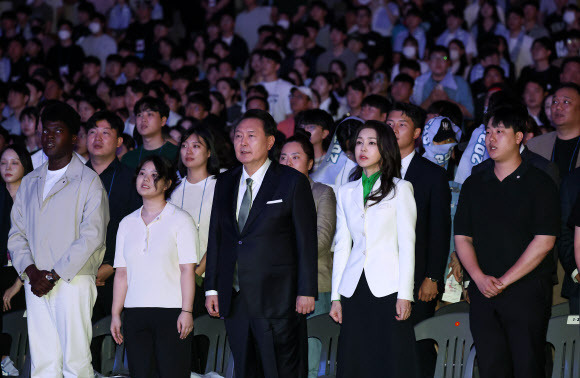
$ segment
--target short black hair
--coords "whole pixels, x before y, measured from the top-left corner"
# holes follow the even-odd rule
[[[122,136],[124,129],[124,123],[118,115],[113,112],[105,110],[101,110],[92,115],[88,120],[86,124],[86,131],[97,127],[97,122],[102,121],[106,121],[110,125],[111,129],[115,130],[118,137]]]
[[[386,97],[376,94],[372,94],[365,97],[362,102],[361,106],[369,105],[368,106],[379,109],[381,114],[388,113],[392,105],[390,101]]]
[[[521,17],[522,18],[524,18],[524,13],[522,8],[518,7],[512,7],[507,11],[506,16],[509,17],[509,15],[513,13]]]
[[[105,102],[100,98],[94,95],[84,97],[80,98],[78,102],[85,102],[89,104],[95,111],[102,110],[106,109],[107,107]]]
[[[69,105],[60,101],[54,101],[47,105],[42,112],[41,116],[41,120],[44,125],[50,122],[61,122],[66,125],[71,135],[76,135],[79,133],[81,121],[80,115]]]
[[[10,92],[10,91],[19,93],[25,96],[30,96],[30,91],[29,89],[24,82],[20,81],[17,81],[10,84],[8,92]]]
[[[265,50],[261,50],[260,54],[262,58],[265,58],[273,61],[277,64],[280,64],[282,60],[280,53],[274,50],[267,49]]]
[[[573,57],[568,57],[564,59],[561,65],[560,72],[563,72],[565,68],[566,65],[570,63],[576,63],[580,65],[580,57],[578,56],[571,56]]]
[[[321,126],[324,130],[328,130],[332,132],[334,128],[334,121],[331,115],[327,112],[323,110],[319,109],[311,109],[302,111],[297,114],[295,121],[296,128],[297,128],[303,125],[316,125]]]
[[[261,96],[252,96],[247,98],[245,104],[247,109],[250,102],[254,100],[258,100],[263,102],[265,106],[266,111],[269,111],[269,104],[266,98],[265,98]]]
[[[37,124],[39,118],[38,109],[35,107],[26,107],[21,111],[19,119],[22,123],[22,121],[24,118],[25,117],[31,117],[35,119]]]
[[[250,93],[251,91],[255,91],[259,93],[263,98],[267,99],[269,95],[268,91],[267,91],[263,85],[257,84],[259,85],[255,85],[248,87],[246,93]]]
[[[394,78],[393,83],[398,82],[405,82],[409,84],[412,88],[414,85],[414,79],[409,75],[404,73],[400,73]]]
[[[554,93],[558,90],[566,88],[574,90],[580,95],[580,85],[570,82],[566,82],[568,83],[562,83],[558,86],[556,88],[554,91]]]
[[[416,129],[418,128],[422,130],[424,128],[426,116],[426,112],[420,107],[416,105],[406,103],[396,102],[392,107],[390,112],[397,111],[401,111],[403,115],[409,117],[413,123],[413,127]]]
[[[134,107],[134,114],[136,115],[144,111],[148,110],[159,113],[160,117],[169,118],[169,108],[163,100],[149,96],[145,96],[136,103]]]
[[[528,113],[524,104],[511,104],[509,105],[504,105],[494,108],[490,118],[491,126],[497,128],[501,122],[505,128],[510,128],[514,130],[514,133],[520,132],[525,133],[527,126]]]
[[[363,93],[363,95],[366,91],[366,87],[364,82],[361,78],[357,78],[348,82],[345,87],[347,90],[352,87],[352,89]]]
[[[435,45],[431,50],[430,55],[434,54],[435,53],[443,53],[447,58],[449,55],[449,50],[447,47],[440,45]]]
[[[123,64],[124,67],[127,64],[133,63],[134,64],[141,68],[143,67],[143,63],[142,60],[135,56],[131,55],[125,57],[122,64]]]
[[[93,64],[97,66],[101,66],[101,62],[99,58],[95,56],[88,56],[84,58],[82,63],[85,64]]]
[[[261,121],[263,126],[264,130],[266,136],[275,136],[277,131],[277,125],[275,121],[271,115],[266,111],[258,109],[251,109],[245,112],[239,121],[236,125],[236,129],[242,121],[248,119],[257,119]]]
[[[342,21],[338,21],[331,24],[330,28],[331,32],[332,30],[336,30],[340,32],[345,35],[347,34],[347,28],[345,23],[341,20]]]
[[[106,59],[106,63],[111,62],[117,62],[121,64],[123,64],[123,60],[124,61],[122,56],[118,54],[109,54]]]
[[[300,144],[303,150],[307,157],[308,161],[314,161],[315,159],[314,147],[310,141],[310,137],[311,137],[310,133],[302,129],[297,129],[294,134],[294,135],[290,137],[284,141],[284,145],[294,142]]]
[[[171,180],[171,183],[167,190],[165,191],[164,196],[166,200],[171,197],[172,192],[174,191],[177,186],[177,181],[178,181],[175,167],[168,159],[162,156],[156,155],[151,155],[142,159],[136,169],[135,176],[136,181],[137,176],[145,163],[152,162],[157,172],[157,176],[154,180],[154,184],[155,188],[159,180],[163,179],[167,181]]]
[[[441,100],[432,103],[428,108],[426,112],[429,114],[439,114],[439,115],[450,119],[457,126],[461,127],[463,123],[463,115],[458,105],[449,101]]]
[[[399,71],[401,71],[405,68],[407,68],[417,72],[421,72],[421,68],[419,63],[415,60],[411,59],[407,59],[403,57],[400,62],[399,65]]]
[[[209,112],[211,109],[211,101],[209,97],[209,94],[196,93],[188,97],[188,104],[186,105],[193,104],[197,104],[203,106],[205,110]]]
[[[133,93],[141,93],[145,94],[147,89],[146,85],[143,81],[135,79],[130,81],[125,85],[125,89],[129,89],[130,88]]]
[[[494,70],[498,71],[504,79],[506,78],[505,75],[505,71],[501,66],[495,65],[490,65],[484,68],[483,77],[485,77],[488,73],[489,71]]]

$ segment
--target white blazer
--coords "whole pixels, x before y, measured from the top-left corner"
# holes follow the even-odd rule
[[[332,278],[332,300],[339,300],[341,296],[352,297],[364,269],[369,288],[374,296],[383,297],[398,292],[398,298],[413,301],[415,245],[416,207],[412,184],[404,180],[395,178],[395,196],[391,193],[374,206],[370,206],[372,201],[367,201],[367,207],[364,207],[362,179],[344,185],[338,190],[336,239]],[[380,177],[373,187],[373,192],[380,186]]]

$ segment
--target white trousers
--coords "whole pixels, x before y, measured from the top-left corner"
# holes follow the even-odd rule
[[[27,309],[27,319],[31,360],[31,374],[33,378],[44,378],[75,377],[85,378],[94,377],[91,361],[90,345],[92,337],[92,328],[91,319],[97,293],[94,276],[80,275],[72,279],[70,283],[59,280],[53,289],[46,295],[39,298],[32,293],[30,284],[25,282],[25,293]]]

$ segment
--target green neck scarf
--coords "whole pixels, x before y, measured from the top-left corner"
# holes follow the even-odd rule
[[[365,174],[363,170],[362,177],[363,193],[364,203],[365,205],[374,185],[380,176],[381,175],[381,171],[380,170],[368,177]]]

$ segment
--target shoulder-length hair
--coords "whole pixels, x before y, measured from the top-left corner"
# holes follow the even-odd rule
[[[355,134],[357,139],[361,131],[365,129],[372,129],[376,131],[377,137],[377,144],[381,158],[379,164],[379,169],[381,173],[380,178],[381,180],[379,188],[369,194],[368,200],[373,201],[372,206],[378,203],[383,199],[392,191],[395,196],[395,185],[394,178],[401,178],[401,157],[400,152],[394,132],[391,128],[382,122],[371,120],[361,125]],[[351,176],[351,180],[356,180],[362,177],[363,168],[358,165]]]
[[[184,143],[191,135],[196,135],[203,140],[203,142],[210,153],[210,155],[207,161],[206,166],[208,173],[215,176],[220,173],[220,164],[218,155],[215,144],[215,137],[209,128],[198,125],[195,125],[185,131],[180,142],[180,145]],[[185,177],[188,172],[180,156],[178,163],[178,167],[181,177]]]
[[[9,150],[13,150],[17,155],[24,169],[24,173],[23,177],[29,173],[33,171],[33,165],[30,154],[24,146],[19,144],[12,144],[5,147],[0,153],[0,157],[3,155],[5,151]]]

